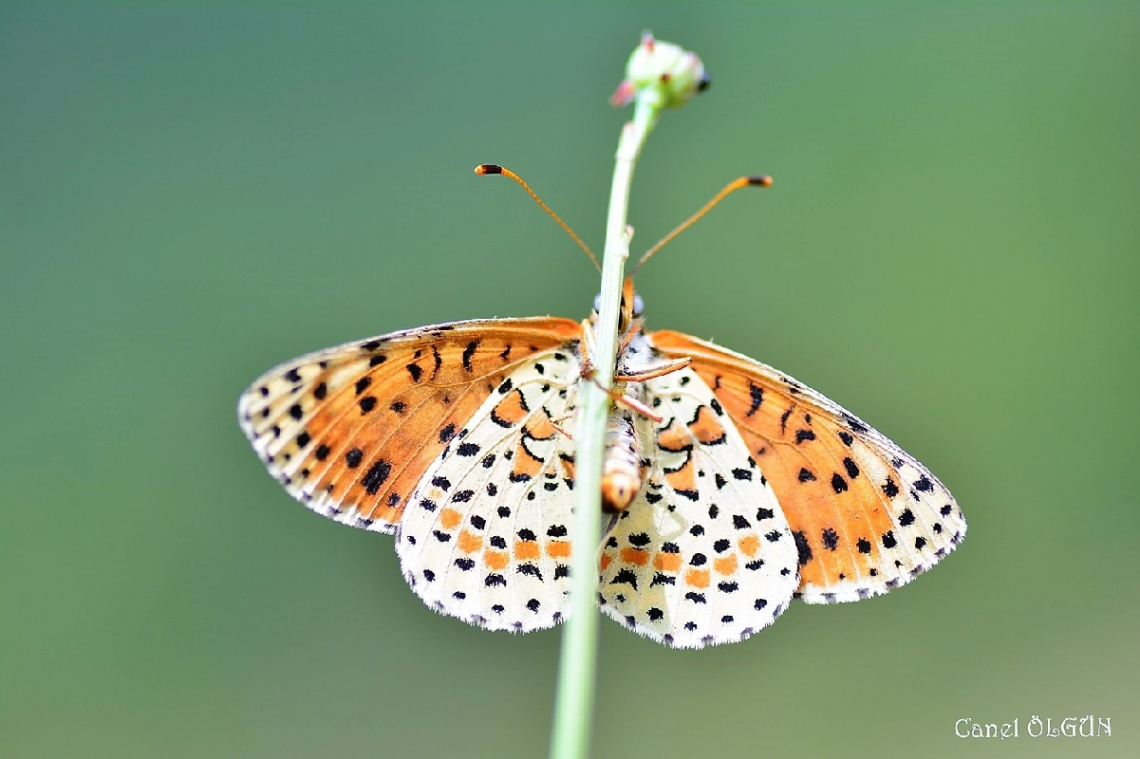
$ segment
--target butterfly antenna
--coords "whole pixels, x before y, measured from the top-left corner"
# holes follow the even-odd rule
[[[475,169],[475,174],[480,175],[503,175],[517,182],[544,211],[572,238],[591,260],[600,273],[601,267],[595,255],[562,219],[550,208],[539,197],[522,178],[507,168],[494,164],[480,164]]]
[[[773,181],[771,177],[766,175],[740,177],[727,185],[699,210],[649,249],[639,260],[633,271],[633,275],[659,250],[700,219],[727,196],[735,191],[749,186],[770,187]]]

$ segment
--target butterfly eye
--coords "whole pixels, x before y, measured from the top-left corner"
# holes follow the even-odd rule
[[[633,311],[633,318],[641,317],[644,311],[644,304],[640,295],[634,294]]]

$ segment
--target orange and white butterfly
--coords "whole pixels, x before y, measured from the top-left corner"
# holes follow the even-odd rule
[[[610,412],[602,497],[612,515],[601,541],[597,590],[602,611],[630,629],[673,647],[692,648],[741,640],[771,624],[796,596],[812,604],[860,600],[905,584],[943,558],[965,536],[965,519],[949,492],[925,467],[877,431],[821,394],[759,362],[676,331],[643,332],[642,305],[629,278],[624,287],[614,391],[624,398]],[[427,606],[486,629],[522,632],[551,627],[565,618],[569,605],[571,527],[576,402],[587,375],[595,312],[585,323],[557,317],[475,320],[423,327],[346,344],[293,359],[264,374],[241,396],[238,409],[242,429],[273,476],[308,509],[350,526],[394,534],[404,577]]]

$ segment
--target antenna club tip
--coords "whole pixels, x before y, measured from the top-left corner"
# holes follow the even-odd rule
[[[501,166],[494,164],[481,164],[475,167],[474,173],[478,175],[495,175],[503,173],[503,169]]]
[[[770,187],[773,183],[772,177],[767,175],[748,176],[748,184],[751,186]]]

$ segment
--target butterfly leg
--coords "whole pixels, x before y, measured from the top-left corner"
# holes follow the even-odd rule
[[[641,331],[641,325],[639,322],[635,322],[621,338],[618,349],[619,355]]]
[[[613,379],[616,382],[643,382],[663,376],[688,367],[692,362],[692,357],[685,356],[637,372],[615,372]],[[595,349],[596,342],[593,327],[589,320],[582,320],[582,351],[580,375],[587,379],[593,379],[595,375],[595,368],[591,357]],[[619,348],[619,356],[623,353],[630,343],[640,332],[640,324],[634,324],[622,338]]]
[[[574,441],[573,435],[563,428],[559,423],[571,418],[571,416],[566,416],[558,419],[550,419],[549,421],[551,425],[556,431],[564,436],[570,441]]]
[[[663,417],[653,412],[649,406],[634,397],[603,387],[599,381],[594,377],[588,377],[592,382],[602,390],[608,394],[615,403],[623,407],[649,419],[654,422],[659,423],[663,421]]]
[[[643,382],[663,376],[688,367],[692,362],[691,357],[684,357],[651,368],[646,370],[627,374],[623,373],[615,373],[614,380],[621,382]]]
[[[596,371],[595,367],[589,367],[588,373],[584,370],[582,376],[590,381],[601,390],[611,397],[614,403],[643,416],[657,423],[662,422],[664,418],[654,412],[644,403],[630,395],[619,392],[611,388],[605,388],[596,377]]]
[[[592,357],[595,352],[596,341],[594,331],[592,325],[588,319],[584,319],[581,323],[581,333],[580,348],[581,352],[580,371],[580,377],[587,378],[593,377],[596,371]]]
[[[583,320],[581,346],[582,350],[580,376],[592,382],[617,404],[660,424],[663,419],[637,398],[606,387],[597,379],[597,372],[591,358],[595,343],[595,338],[592,324],[587,320]],[[685,357],[646,371],[630,374],[615,374],[614,378],[615,382],[642,382],[686,367],[692,360]]]

